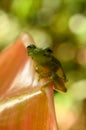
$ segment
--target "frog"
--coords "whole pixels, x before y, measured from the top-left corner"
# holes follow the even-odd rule
[[[39,82],[42,79],[47,79],[43,86],[40,88],[44,88],[50,85],[53,85],[54,86],[54,90],[62,92],[66,92],[67,90],[66,86],[65,88],[65,83],[67,80],[67,79],[62,66],[59,60],[53,55],[53,51],[48,47],[43,49],[43,48],[36,47],[36,45],[32,44],[27,46],[27,52],[29,57],[30,55],[33,60],[35,64],[35,69],[39,76]]]

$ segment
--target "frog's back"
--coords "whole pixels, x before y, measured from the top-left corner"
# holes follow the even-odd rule
[[[57,59],[52,55],[48,56],[50,57],[46,56],[46,58],[47,58],[45,66],[46,67],[52,72],[50,73],[58,73],[56,74],[60,77],[64,77],[63,78],[66,82],[66,76],[64,72],[63,68],[59,60]]]

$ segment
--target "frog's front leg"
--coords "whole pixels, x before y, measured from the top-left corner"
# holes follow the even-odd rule
[[[36,65],[35,69],[37,73],[40,73],[41,71],[41,66],[37,65]]]
[[[46,78],[50,76],[50,72],[48,72],[48,70],[41,66],[37,65],[36,67],[36,71],[39,75],[39,80],[43,78]]]
[[[36,66],[36,71],[39,75],[39,77],[38,81],[40,81],[40,79],[42,79],[44,77],[43,72],[43,70],[41,66],[37,65]]]

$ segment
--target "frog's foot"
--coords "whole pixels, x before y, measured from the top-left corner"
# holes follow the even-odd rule
[[[46,87],[49,87],[47,86],[52,85],[52,81],[47,81],[41,88],[42,91],[44,91]]]

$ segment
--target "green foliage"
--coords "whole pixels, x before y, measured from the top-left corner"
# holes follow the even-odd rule
[[[30,18],[34,17],[36,13],[40,7],[41,4],[41,0],[35,0],[37,1],[31,0],[18,0],[20,1],[14,0],[12,3],[12,7],[11,7],[13,14],[17,15],[17,16],[21,21],[22,23],[22,19],[24,21],[28,20],[26,19],[29,18],[30,16]]]

